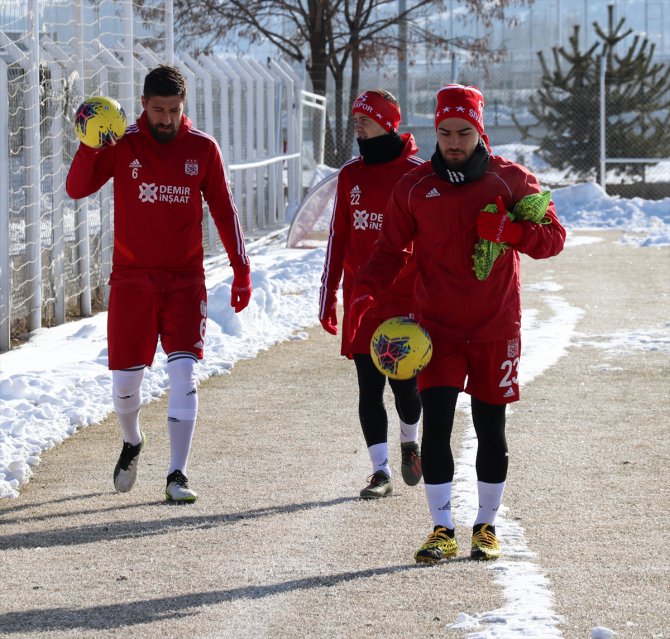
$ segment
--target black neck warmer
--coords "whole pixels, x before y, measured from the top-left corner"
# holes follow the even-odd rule
[[[481,138],[479,143],[465,165],[458,170],[450,169],[447,165],[437,145],[435,152],[431,158],[432,165],[436,173],[446,180],[457,185],[471,182],[479,178],[487,168],[490,156],[486,145]]]
[[[404,148],[405,143],[397,133],[394,132],[389,134],[367,139],[357,139],[359,150],[365,164],[370,165],[385,163],[393,160],[400,156]]]

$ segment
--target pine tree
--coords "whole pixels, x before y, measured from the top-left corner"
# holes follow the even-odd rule
[[[625,17],[614,25],[612,4],[608,8],[608,27],[605,32],[597,22],[592,25],[599,40],[583,53],[579,47],[579,26],[575,26],[568,47],[552,48],[554,68],[550,69],[543,52],[538,52],[543,74],[538,95],[531,98],[530,114],[537,120],[533,126],[523,126],[515,118],[515,123],[525,137],[535,138],[539,143],[541,156],[554,167],[573,169],[580,178],[599,176],[600,125],[599,116],[600,100],[599,89],[600,67],[603,61],[606,65],[606,140],[607,156],[611,158],[637,158],[666,157],[670,146],[670,65],[653,62],[655,45],[635,34],[625,55],[617,55],[617,46],[633,33],[632,29],[624,30]],[[617,169],[632,175],[644,172],[640,164],[616,165]],[[546,133],[539,137],[532,134],[530,129],[539,124]]]

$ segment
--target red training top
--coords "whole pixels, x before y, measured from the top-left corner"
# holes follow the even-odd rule
[[[442,339],[451,342],[478,342],[493,341],[519,333],[521,324],[520,275],[520,252],[538,259],[554,256],[563,249],[566,233],[556,215],[553,201],[546,212],[552,224],[539,224],[523,221],[522,240],[498,257],[488,278],[483,281],[477,279],[473,270],[473,252],[478,238],[476,221],[480,211],[500,194],[508,211],[523,197],[541,191],[537,179],[524,167],[498,156],[492,156],[484,175],[470,183],[453,184],[436,174],[431,163],[427,162],[403,176],[391,195],[383,229],[369,262],[361,270],[355,283],[368,286],[375,296],[391,282],[404,263],[404,248],[412,241],[418,270],[416,286],[416,318],[427,330],[433,339]]]
[[[347,356],[353,353],[369,353],[371,332],[364,330],[360,331],[355,344],[351,344],[346,321],[354,279],[360,267],[365,264],[382,229],[387,224],[386,207],[391,191],[403,174],[425,162],[416,156],[418,149],[411,133],[401,134],[404,145],[401,155],[391,161],[379,164],[366,165],[360,156],[345,163],[339,171],[336,195],[322,279],[322,288],[331,291],[337,291],[343,274],[343,295],[344,317],[342,324],[342,354]],[[378,305],[366,314],[366,322],[375,328],[381,321],[396,315],[407,315],[412,312],[415,275],[415,265],[411,260],[392,285],[377,297]],[[320,320],[326,316],[325,296],[322,289],[320,304]],[[404,251],[404,259],[409,258],[409,253]]]
[[[114,246],[111,284],[130,287],[173,289],[204,280],[202,233],[203,208],[202,197],[206,200],[233,269],[250,269],[243,234],[218,145],[212,137],[194,128],[188,117],[184,115],[177,136],[165,144],[153,139],[145,112],[136,123],[130,126],[116,145],[95,150],[80,143],[66,180],[66,191],[74,200],[86,197],[101,188],[110,178],[114,177]]]

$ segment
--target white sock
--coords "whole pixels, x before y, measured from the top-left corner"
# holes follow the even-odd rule
[[[176,470],[180,470],[185,474],[195,426],[195,420],[179,420],[173,421],[168,418],[168,428],[171,456],[171,461],[168,471],[168,475]]]
[[[378,444],[373,445],[368,448],[369,455],[372,463],[373,473],[381,470],[389,477],[391,477],[391,472],[388,461],[388,445],[386,441]]]
[[[141,402],[141,386],[144,375],[144,368],[137,370],[112,370],[112,392],[113,404],[122,432],[124,441],[132,445],[138,445],[142,440],[139,423],[139,417]]]
[[[475,525],[484,523],[494,525],[497,513],[501,503],[505,486],[505,482],[499,483],[489,483],[478,481],[479,507],[477,517],[475,521]]]
[[[425,484],[425,491],[434,526],[443,526],[450,529],[455,529],[452,513],[451,504],[452,482],[448,482],[441,484]]]
[[[197,417],[198,406],[197,381],[194,370],[195,360],[190,357],[178,357],[174,359],[168,359],[167,369],[170,382],[170,389],[168,403],[168,415],[167,419],[171,458],[168,474],[180,469],[185,474]]]
[[[415,424],[409,424],[405,423],[402,419],[399,420],[400,430],[400,443],[414,442],[418,442],[418,433],[420,422],[416,422]]]

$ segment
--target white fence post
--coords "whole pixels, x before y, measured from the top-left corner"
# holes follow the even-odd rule
[[[220,118],[218,125],[220,132],[220,136],[219,143],[223,157],[224,165],[227,167],[230,162],[229,121],[229,115],[228,111],[229,105],[228,77],[222,71],[220,67],[214,59],[210,56],[202,56],[201,61],[204,67],[208,69],[209,73],[218,80],[220,89],[219,96],[219,104]]]
[[[166,51],[166,60],[169,65],[174,65],[174,5],[173,0],[166,0],[165,5],[166,19],[166,23],[165,27],[166,31],[166,41],[165,45]]]
[[[276,134],[275,107],[275,79],[266,67],[254,59],[250,59],[249,64],[256,70],[264,84],[264,90],[265,98],[262,107],[267,114],[267,142],[266,153],[270,156],[276,156],[284,152],[279,147]],[[279,221],[278,211],[279,198],[283,202],[283,198],[277,197],[277,186],[281,179],[282,163],[274,163],[266,168],[267,177],[268,213],[265,222],[273,225]]]
[[[302,102],[304,106],[309,106],[310,108],[314,108],[320,111],[320,130],[325,133],[326,117],[326,106],[325,97],[303,90],[302,93]],[[324,144],[321,143],[315,156],[315,160],[318,165],[324,164]]]
[[[100,238],[101,262],[101,271],[104,283],[108,281],[111,274],[113,247],[112,213],[113,209],[113,190],[112,183],[108,182],[101,189],[100,214],[101,234]],[[106,48],[100,46],[94,54],[91,50],[91,57],[96,59],[104,70],[106,77],[113,68],[120,74],[127,72],[124,64]],[[109,287],[105,286],[103,290],[103,298],[105,307],[107,307],[109,295]],[[132,122],[132,111],[127,113],[128,123]],[[138,63],[134,61],[134,66]]]
[[[600,185],[605,192],[606,190],[606,81],[606,57],[601,55],[600,60],[599,89],[600,96],[599,105],[600,148]]]
[[[301,131],[296,122],[296,109],[300,109],[300,98],[295,89],[296,78],[285,65],[272,60],[271,65],[281,78],[286,94],[287,107],[286,114],[286,153],[290,155],[300,152],[301,148]],[[301,176],[301,157],[296,160],[287,160],[288,199],[287,216],[291,218],[296,209],[302,195]]]
[[[189,91],[193,91],[193,104],[197,104],[197,91],[196,78],[200,78],[203,83],[203,104],[204,122],[198,122],[198,128],[204,131],[211,132],[213,125],[212,92],[211,78],[210,73],[201,66],[199,62],[192,58],[188,53],[185,52],[180,55],[184,69],[181,69],[193,79],[192,84],[189,84]],[[189,116],[193,120],[195,115]]]
[[[174,63],[181,71],[186,79],[187,85],[187,91],[185,111],[188,116],[196,128],[204,128],[202,123],[199,120],[199,116],[197,108],[197,77],[189,67],[179,58],[175,56]]]
[[[249,79],[251,86],[255,85],[255,89],[247,102],[248,107],[247,118],[253,113],[253,127],[249,127],[254,135],[248,135],[248,142],[253,150],[253,159],[259,159],[265,154],[264,141],[265,120],[264,105],[264,84],[263,79],[252,66],[246,58],[241,57],[236,60],[243,75]],[[264,175],[267,170],[266,166],[258,166],[255,170],[255,189],[254,185],[254,172],[249,171],[248,180],[251,184],[252,191],[247,193],[250,198],[249,207],[251,215],[259,227],[263,227],[265,218],[265,192]],[[249,156],[249,148],[246,155]]]
[[[27,185],[26,244],[28,256],[30,288],[31,290],[30,299],[29,330],[35,330],[41,327],[42,312],[41,259],[41,176],[40,102],[39,9],[39,0],[31,0],[30,5],[31,39],[27,73],[29,89],[28,104],[26,109],[27,123],[27,162],[26,175]]]
[[[0,162],[0,352],[9,350],[11,342],[11,298],[10,255],[9,196],[9,168],[7,158],[9,158],[9,140],[8,131],[9,127],[8,106],[7,64],[0,58],[0,158],[3,158]]]
[[[78,200],[75,218],[75,233],[77,249],[79,258],[76,262],[78,270],[78,276],[81,283],[80,303],[82,316],[90,316],[92,312],[90,281],[90,242],[88,220],[88,200]],[[85,56],[83,26],[84,27],[82,0],[77,3],[77,41],[78,79],[77,85],[81,95],[86,98],[85,73]]]
[[[232,106],[232,142],[229,138],[225,158],[228,158],[227,170],[236,204],[241,215],[240,223],[244,225],[245,219],[242,214],[244,201],[241,188],[244,177],[231,170],[231,166],[243,160],[242,143],[241,106],[242,105],[240,77],[226,59],[216,54],[213,57],[217,66],[230,83],[233,92],[228,91],[229,104],[226,108],[227,116],[227,130],[230,131],[231,124],[228,109]]]
[[[53,194],[51,215],[52,219],[52,271],[54,295],[54,317],[57,324],[64,324],[66,317],[64,275],[65,246],[64,235],[64,196],[63,189],[56,189]],[[54,142],[54,148],[58,150],[58,155],[53,164],[54,178],[58,175],[62,185],[65,180],[65,160],[63,152],[63,130],[56,118],[51,118],[50,135]],[[49,60],[49,53],[58,51],[58,59],[65,59],[64,55],[45,34],[42,44],[45,52],[44,58],[51,73],[51,81],[60,86],[64,80],[61,65]],[[57,58],[53,55],[52,60]]]
[[[125,70],[129,77],[129,81],[121,83],[119,100],[123,107],[128,117],[132,120],[136,113],[134,71],[135,73],[134,39],[134,31],[133,0],[126,0],[123,3],[123,25],[124,29],[123,38],[123,45],[121,53],[123,63]]]
[[[244,73],[244,69],[238,58],[229,58],[227,61],[229,65],[235,72],[244,88],[243,94],[245,98],[244,107],[240,109],[240,115],[244,112],[248,115],[253,112],[253,98],[254,94],[253,79]],[[254,216],[253,206],[254,196],[254,175],[252,170],[246,170],[244,178],[244,185],[243,216],[246,228],[253,228]],[[245,153],[241,153],[241,159],[247,163],[257,158],[254,142],[254,131],[249,122],[245,122],[245,126],[240,128],[244,130],[245,136],[245,142],[244,147],[240,146],[240,151],[244,148]]]

